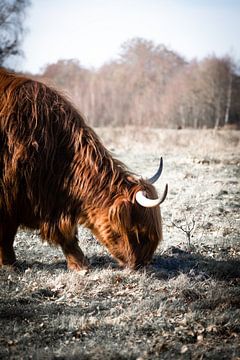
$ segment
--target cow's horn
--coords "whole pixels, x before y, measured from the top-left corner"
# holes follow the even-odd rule
[[[158,180],[161,175],[163,167],[163,160],[161,156],[160,161],[159,167],[158,169],[154,176],[150,177],[152,178],[147,179],[148,182],[152,184],[153,184]]]
[[[155,199],[150,199],[145,196],[143,191],[138,191],[136,194],[136,200],[138,204],[144,207],[150,208],[151,207],[155,207],[161,204],[165,199],[167,195],[168,189],[168,185],[166,184],[164,192],[161,198]]]

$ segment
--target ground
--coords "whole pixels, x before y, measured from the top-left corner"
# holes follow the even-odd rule
[[[240,185],[240,131],[208,130],[196,131],[185,130],[124,129],[96,129],[109,149],[132,170],[142,176],[151,176],[157,167],[160,155],[164,157],[164,174],[156,186],[160,194],[167,181],[170,193],[161,208],[164,226],[164,240],[157,250],[151,265],[140,271],[121,270],[104,248],[100,246],[87,230],[79,228],[79,237],[82,248],[92,263],[92,271],[79,273],[67,271],[64,258],[60,250],[41,243],[37,232],[20,229],[17,235],[15,245],[18,262],[16,270],[4,266],[0,271],[0,359],[7,359],[217,359],[240,359]]]

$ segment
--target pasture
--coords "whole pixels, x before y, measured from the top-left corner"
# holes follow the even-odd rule
[[[79,236],[81,247],[91,262],[92,270],[78,273],[67,271],[64,257],[60,250],[43,243],[39,240],[38,232],[20,229],[16,237],[15,246],[18,262],[15,270],[5,266],[0,269],[1,292],[0,297],[0,359],[133,359],[137,360],[158,359],[240,359],[240,141],[240,132],[227,130],[164,130],[125,128],[121,129],[96,129],[107,147],[132,170],[143,177],[151,176],[156,170],[160,155],[164,160],[163,174],[156,186],[160,194],[167,182],[169,185],[169,194],[161,208],[163,220],[164,240],[157,250],[150,266],[140,271],[120,269],[105,249],[94,239],[89,231],[79,228]]]

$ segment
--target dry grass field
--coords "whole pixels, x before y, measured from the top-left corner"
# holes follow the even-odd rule
[[[142,176],[149,176],[156,170],[160,156],[164,157],[164,172],[156,187],[160,193],[167,181],[169,185],[169,194],[161,209],[164,223],[164,242],[159,246],[150,266],[140,271],[121,270],[108,253],[92,236],[87,230],[79,228],[79,237],[82,248],[90,260],[93,269],[89,272],[75,273],[67,271],[63,255],[60,250],[41,243],[37,232],[32,232],[22,229],[18,232],[15,245],[18,262],[15,270],[3,267],[0,271],[1,290],[0,295],[0,359],[133,359],[137,360],[154,359],[240,359],[240,131],[186,130],[164,130],[126,128],[122,129],[96,129],[106,146],[133,171]]]

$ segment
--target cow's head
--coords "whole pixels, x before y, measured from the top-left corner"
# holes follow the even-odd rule
[[[107,217],[104,228],[97,232],[105,237],[100,236],[101,240],[108,248],[114,257],[123,265],[132,268],[138,268],[147,264],[151,259],[153,254],[162,238],[162,226],[160,208],[160,204],[165,200],[168,189],[167,184],[161,198],[158,198],[157,192],[152,184],[160,177],[162,170],[162,159],[161,159],[159,168],[156,174],[151,178],[147,180],[140,180],[130,185],[128,189],[123,190],[123,193],[117,195],[113,203],[108,210]]]

